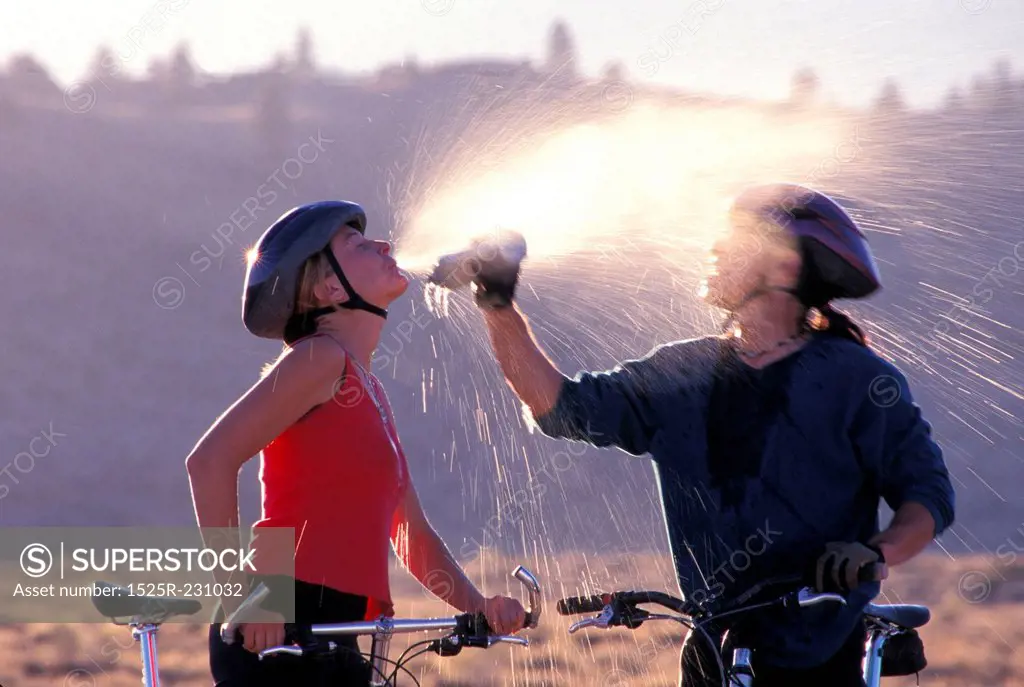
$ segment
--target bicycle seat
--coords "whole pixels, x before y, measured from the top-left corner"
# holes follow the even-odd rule
[[[922,626],[930,621],[930,611],[928,607],[920,605],[904,604],[881,605],[869,604],[864,609],[865,615],[909,629],[914,629]]]
[[[130,622],[158,624],[174,616],[194,614],[201,609],[201,603],[194,599],[186,598],[132,595],[128,589],[108,582],[98,581],[94,585],[103,592],[92,597],[92,603],[99,613],[111,619],[117,624],[126,624]],[[127,619],[120,623],[119,619]]]

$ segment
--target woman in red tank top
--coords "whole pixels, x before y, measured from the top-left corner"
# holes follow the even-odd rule
[[[253,561],[258,579],[275,580],[285,576],[294,586],[294,615],[299,623],[345,622],[392,613],[388,571],[388,546],[423,585],[462,612],[483,612],[497,633],[513,632],[523,627],[525,612],[517,600],[499,596],[486,598],[475,588],[427,520],[420,506],[383,388],[368,368],[386,318],[386,307],[405,292],[409,280],[398,270],[388,243],[365,238],[366,214],[356,203],[329,201],[301,206],[286,213],[266,230],[249,256],[242,320],[253,335],[285,341],[284,351],[259,382],[232,405],[203,436],[186,461],[200,528],[238,527],[237,479],[241,465],[261,451],[262,518],[253,526]],[[216,685],[367,684],[370,678],[366,662],[350,659],[358,648],[353,639],[334,664],[256,659],[256,652],[284,642],[283,615],[265,609],[259,621],[241,625],[242,642],[228,646],[219,639],[219,622],[210,626],[211,667]],[[233,612],[244,597],[222,599],[222,617]]]

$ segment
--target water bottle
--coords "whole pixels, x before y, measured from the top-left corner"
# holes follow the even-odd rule
[[[509,230],[499,230],[496,234],[482,238],[475,239],[467,249],[440,257],[427,281],[442,287],[453,290],[471,283],[480,272],[482,266],[485,262],[491,270],[498,272],[504,269],[516,271],[526,254],[526,243],[524,237],[517,232]]]

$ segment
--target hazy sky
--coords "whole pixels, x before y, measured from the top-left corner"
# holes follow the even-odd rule
[[[358,72],[413,55],[422,63],[483,56],[500,56],[538,61],[544,57],[548,27],[556,17],[570,23],[583,72],[596,76],[609,60],[621,60],[631,78],[704,90],[772,98],[785,96],[794,70],[807,63],[817,70],[827,94],[843,103],[860,104],[874,98],[884,76],[897,77],[912,105],[939,102],[950,84],[967,85],[973,73],[988,69],[996,57],[1009,57],[1019,78],[1024,75],[1024,0],[634,0],[598,3],[591,0],[286,0],[38,0],[15,2],[0,3],[0,61],[25,50],[37,55],[64,86],[83,76],[98,43],[107,43],[120,57],[127,72],[142,73],[152,58],[165,55],[181,40],[189,41],[199,67],[214,72],[249,69],[268,63],[278,52],[291,52],[297,30],[305,24],[313,33],[318,62]],[[674,50],[662,41],[675,36]]]

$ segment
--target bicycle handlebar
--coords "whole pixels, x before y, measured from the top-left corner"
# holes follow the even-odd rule
[[[595,600],[608,599],[607,603],[600,608],[598,616],[573,623],[567,631],[571,634],[588,627],[599,627],[603,629],[614,626],[624,626],[633,629],[650,620],[669,620],[689,625],[691,615],[680,609],[686,602],[662,593],[629,591],[591,597],[562,599],[557,605],[560,614],[567,615],[591,612],[592,604]],[[847,600],[841,595],[829,592],[817,593],[806,587],[795,591],[786,593],[772,601],[734,608],[711,618],[732,615],[773,606],[792,607],[806,607],[828,602],[837,602],[845,606]],[[657,603],[683,615],[653,614],[635,607],[642,603]],[[583,604],[574,604],[580,600]]]
[[[719,612],[732,609],[741,606],[770,586],[783,585],[803,585],[812,588],[815,584],[814,575],[810,570],[801,575],[780,576],[763,580],[741,594],[736,596],[726,607],[718,610]],[[858,571],[858,582],[862,584],[882,581],[885,570],[885,565],[881,563],[874,563],[861,567]],[[829,589],[828,593],[836,590]]]
[[[312,635],[372,635],[389,636],[393,634],[427,631],[452,631],[468,637],[497,639],[492,643],[502,642],[519,644],[519,638],[492,635],[485,617],[481,614],[466,614],[445,618],[397,619],[383,616],[371,621],[305,626]],[[535,576],[520,564],[512,571],[511,576],[519,581],[526,589],[528,597],[524,629],[537,627],[542,613],[543,600],[539,584]],[[220,628],[221,640],[230,645],[236,641],[238,627],[246,616],[266,599],[271,590],[261,582]],[[295,647],[273,647],[260,654],[283,648],[290,650],[275,653],[294,653]],[[286,624],[286,633],[299,634],[296,624]]]
[[[543,600],[540,588],[539,583],[535,576],[522,565],[519,565],[512,571],[511,576],[521,582],[527,590],[528,598],[528,605],[524,628],[537,629],[542,612],[542,604]]]
[[[269,596],[270,591],[266,584],[261,582],[242,603],[226,620],[221,626],[220,631],[221,638],[224,643],[229,645],[233,644],[236,638],[238,626],[241,624],[243,618],[256,608]]]
[[[492,635],[488,622],[482,613],[467,614],[450,617],[415,619],[395,619],[383,616],[373,621],[367,621],[332,624],[300,625],[289,623],[285,625],[287,645],[267,648],[259,653],[260,658],[281,654],[302,656],[333,652],[336,648],[334,642],[318,640],[318,636],[351,636],[370,635],[389,638],[394,635],[421,632],[452,632],[445,647],[438,645],[436,650],[447,655],[454,655],[464,647],[488,648],[498,643],[507,643],[528,646],[530,642],[525,638],[508,635]]]
[[[796,604],[801,607],[813,605],[828,601],[837,601],[845,604],[845,597],[830,591],[816,593],[807,586],[764,603],[748,603],[765,589],[774,585],[808,585],[808,574],[766,579],[728,601],[715,604],[713,599],[700,604],[686,601],[661,592],[639,591],[625,591],[606,594],[563,598],[556,602],[556,611],[562,616],[589,613],[600,613],[598,617],[574,623],[570,629],[570,633],[589,626],[601,626],[624,625],[635,629],[646,620],[661,619],[682,620],[674,616],[655,616],[635,606],[650,603],[659,605],[681,615],[700,620],[726,616],[778,604]],[[862,584],[882,580],[884,569],[883,564],[870,564],[858,570],[858,579]]]
[[[559,614],[564,616],[584,613],[599,612],[614,599],[629,605],[634,605],[646,603],[655,603],[675,612],[690,615],[688,605],[685,601],[661,592],[635,591],[628,591],[611,594],[595,595],[584,597],[570,597],[559,600],[556,604],[556,610]]]

